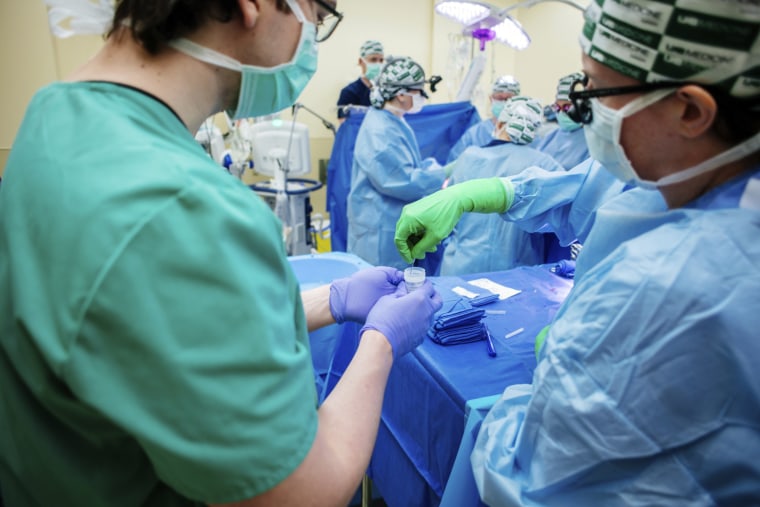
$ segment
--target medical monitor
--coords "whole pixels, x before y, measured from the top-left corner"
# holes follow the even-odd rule
[[[251,151],[254,164],[253,170],[258,173],[272,177],[277,177],[280,171],[286,171],[287,177],[309,174],[310,170],[310,149],[308,128],[305,124],[279,120],[267,121],[255,123],[250,128]]]

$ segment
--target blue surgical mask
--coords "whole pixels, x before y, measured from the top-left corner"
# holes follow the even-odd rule
[[[574,122],[568,115],[566,112],[560,111],[556,115],[558,125],[561,130],[570,132],[582,127],[582,124]]]
[[[494,100],[496,101],[492,101],[491,108],[491,110],[493,117],[498,119],[501,113],[505,106],[506,101],[498,101]]]
[[[365,62],[366,66],[365,78],[371,81],[375,79],[378,75],[383,65],[382,63],[371,63]]]
[[[186,39],[177,39],[169,43],[171,47],[201,61],[241,73],[241,83],[239,96],[235,109],[229,113],[233,119],[247,118],[268,115],[282,110],[293,105],[317,69],[316,26],[306,19],[298,4],[293,0],[286,0],[297,19],[301,22],[301,31],[299,43],[295,53],[290,61],[273,67],[261,67],[242,64],[226,55],[199,45]]]

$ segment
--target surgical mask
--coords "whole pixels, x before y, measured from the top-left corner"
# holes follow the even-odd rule
[[[229,114],[234,119],[263,116],[280,111],[294,104],[301,93],[317,69],[316,26],[306,19],[298,4],[293,0],[285,0],[301,24],[300,39],[295,53],[290,61],[273,67],[262,67],[243,64],[228,56],[197,44],[186,39],[177,39],[168,43],[175,49],[201,61],[242,73],[239,97],[234,111]]]
[[[423,108],[426,102],[425,98],[420,94],[411,94],[413,102],[411,109],[406,112],[409,114],[415,114],[420,112]]]
[[[505,106],[506,101],[492,101],[491,107],[491,111],[494,118],[498,118]]]
[[[566,112],[560,112],[556,113],[557,122],[560,129],[564,131],[574,131],[583,126],[582,124],[574,122],[568,115]]]
[[[636,99],[619,110],[614,110],[601,104],[598,99],[592,99],[592,122],[584,127],[584,131],[591,157],[599,162],[621,181],[643,188],[652,189],[687,181],[697,176],[717,169],[747,156],[760,150],[760,133],[756,134],[743,142],[696,165],[666,176],[655,181],[641,179],[631,165],[619,141],[623,119],[645,108],[672,93],[672,90],[657,90]]]
[[[364,75],[366,79],[371,81],[375,79],[378,75],[383,65],[382,63],[370,63],[365,61],[366,71]]]
[[[647,188],[653,188],[657,186],[654,182],[646,182],[640,179],[631,164],[619,142],[623,120],[628,117],[671,94],[675,90],[657,90],[637,98],[627,104],[619,110],[615,110],[604,105],[596,98],[591,99],[592,115],[592,121],[584,127],[584,133],[588,147],[590,156],[601,164],[616,177],[623,182]]]
[[[412,107],[404,112],[407,114],[415,114],[420,112],[424,106],[426,101],[424,97],[420,94],[415,94],[404,92],[402,92],[397,95],[411,96],[412,100]]]

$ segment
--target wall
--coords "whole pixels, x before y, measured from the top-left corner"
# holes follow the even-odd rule
[[[435,0],[384,0],[380,9],[376,3],[361,0],[339,0],[338,8],[346,17],[330,39],[320,46],[319,69],[298,101],[330,120],[337,118],[335,104],[340,88],[358,77],[358,47],[367,39],[381,39],[388,54],[411,56],[424,67],[428,75],[436,74],[444,76],[438,92],[430,96],[433,103],[448,102],[454,98],[466,67],[454,68],[451,63],[469,64],[454,56],[452,39],[461,41],[461,26],[434,13]],[[66,75],[93,55],[103,42],[99,37],[87,36],[61,40],[53,39],[48,30],[46,12],[42,1],[1,0],[0,5],[0,67],[10,70],[3,73],[0,105],[3,121],[0,125],[0,176],[27,103],[36,89]],[[493,79],[502,74],[513,74],[520,80],[524,94],[533,96],[545,103],[553,101],[557,78],[579,69],[580,61],[577,39],[582,24],[581,13],[562,3],[551,2],[526,9],[516,9],[513,13],[531,35],[532,45],[522,53],[496,43],[489,43],[486,48],[487,64],[473,101],[483,117],[489,115],[487,96]],[[329,158],[334,135],[317,119],[302,109],[297,118],[309,126],[314,170],[310,177],[317,180],[319,160]],[[315,193],[312,200],[316,211],[324,212],[324,190]],[[476,45],[465,41],[467,59],[479,50]],[[495,6],[506,7],[517,3],[510,0],[490,0]],[[290,110],[282,112],[283,119],[290,119]]]

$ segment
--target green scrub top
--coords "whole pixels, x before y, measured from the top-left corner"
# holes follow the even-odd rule
[[[256,194],[215,164],[165,103],[136,90],[108,83],[56,83],[38,92],[31,102],[10,155],[0,193],[0,484],[8,505],[164,506],[239,501],[270,489],[294,471],[311,447],[317,428],[316,397],[306,324],[298,285],[285,255],[280,223]]]

